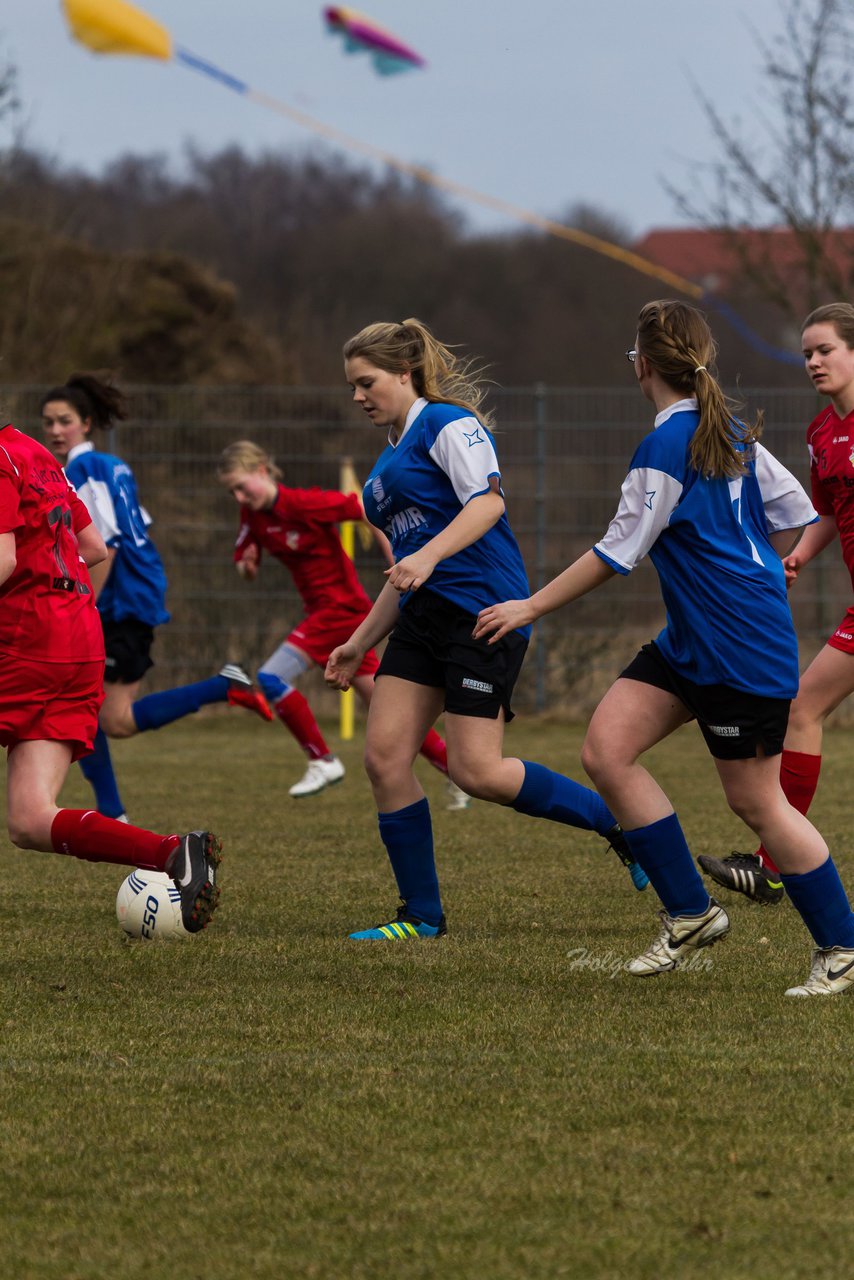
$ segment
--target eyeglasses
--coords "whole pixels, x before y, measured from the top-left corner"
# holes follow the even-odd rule
[[[627,359],[630,364],[634,365],[638,354],[637,349],[633,348],[626,351],[625,355]]]

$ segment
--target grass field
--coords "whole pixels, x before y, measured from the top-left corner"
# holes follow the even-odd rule
[[[615,969],[647,945],[658,926],[652,894],[637,895],[617,860],[593,837],[481,803],[462,813],[444,813],[439,775],[422,773],[434,810],[450,935],[437,943],[354,944],[343,935],[387,916],[396,902],[355,742],[341,748],[350,773],[342,785],[313,800],[293,802],[286,793],[303,764],[282,730],[224,712],[114,746],[133,820],[166,831],[210,824],[225,839],[222,906],[211,929],[194,939],[152,945],[124,940],[113,916],[121,869],[15,850],[3,838],[0,1276],[38,1280],[283,1277],[618,1277],[827,1278],[851,1275],[852,999],[793,1001],[781,993],[809,971],[808,939],[790,907],[760,909],[724,893],[734,929],[702,968],[643,981]],[[726,810],[700,736],[690,726],[653,753],[654,771],[670,791],[696,853],[752,847],[743,826]],[[828,733],[825,768],[814,814],[854,889],[850,815],[854,733]],[[529,720],[512,726],[509,749],[581,777],[578,728]],[[75,770],[64,802],[86,805],[88,794]]]

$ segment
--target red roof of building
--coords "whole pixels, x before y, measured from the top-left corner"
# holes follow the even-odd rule
[[[742,261],[732,243],[732,233],[705,229],[684,228],[680,229],[653,229],[632,246],[634,252],[705,287],[708,291],[725,293],[736,275],[743,273]],[[803,273],[804,249],[790,228],[769,228],[765,229],[746,229],[738,232],[739,241],[752,264],[759,266],[768,261],[779,274],[792,276],[793,282]],[[832,230],[827,235],[827,248],[837,267],[848,277],[854,267],[854,226]]]

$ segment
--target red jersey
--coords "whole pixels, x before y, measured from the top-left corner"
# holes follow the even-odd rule
[[[336,526],[338,522],[361,520],[363,515],[360,499],[356,495],[318,489],[289,489],[280,484],[273,508],[261,511],[241,507],[241,524],[234,552],[234,562],[240,561],[249,545],[266,550],[278,559],[291,572],[308,616],[322,609],[335,609],[367,613],[373,605],[358,578],[354,565],[344,550]]]
[[[816,416],[807,431],[807,441],[811,463],[810,471],[813,505],[821,516],[833,516],[838,527],[844,561],[854,584],[854,412],[841,419],[831,405]]]
[[[89,525],[92,519],[52,455],[39,443],[8,425],[0,429],[0,533],[14,533],[17,567],[0,588],[0,651],[54,663],[104,661],[103,633],[87,569],[78,552],[77,533]]]

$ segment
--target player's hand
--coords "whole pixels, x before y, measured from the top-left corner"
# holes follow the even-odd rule
[[[254,580],[257,576],[259,568],[259,552],[257,546],[251,545],[247,547],[240,560],[236,561],[236,568],[239,574],[245,579],[250,581]]]
[[[787,590],[791,588],[797,578],[802,565],[799,557],[794,553],[782,559],[784,569],[786,585]]]
[[[492,605],[480,611],[472,634],[475,639],[489,637],[488,643],[493,644],[511,631],[529,625],[535,620],[529,599],[524,600],[514,600]]]
[[[327,684],[342,691],[349,689],[353,678],[361,664],[365,654],[351,640],[335,648],[330,655],[324,673],[324,678]]]
[[[403,558],[385,572],[385,576],[394,588],[399,592],[415,591],[429,579],[437,563],[422,551]]]

